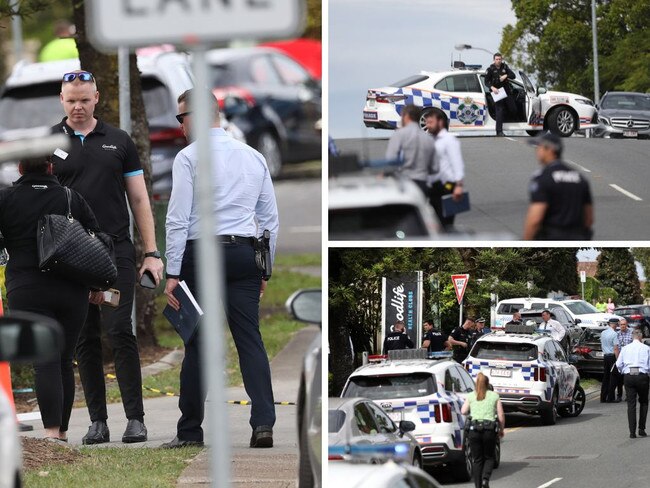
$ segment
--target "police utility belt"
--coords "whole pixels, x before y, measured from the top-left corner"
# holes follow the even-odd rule
[[[624,374],[633,376],[642,375],[647,376],[647,373],[641,372],[639,367],[629,367],[629,372]]]
[[[471,420],[469,423],[469,430],[479,432],[488,431],[498,431],[499,425],[496,420],[492,421],[488,420]]]
[[[271,278],[272,272],[272,264],[270,246],[270,239],[271,235],[269,230],[265,229],[262,236],[260,238],[250,237],[246,237],[231,235],[220,235],[216,236],[218,242],[224,244],[239,244],[248,245],[254,248],[256,265],[258,269],[262,274],[262,279],[267,281]]]

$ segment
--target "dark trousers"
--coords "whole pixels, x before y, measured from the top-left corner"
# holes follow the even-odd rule
[[[480,488],[483,479],[490,479],[494,467],[495,461],[496,438],[497,434],[494,430],[486,430],[479,432],[471,430],[469,433],[469,440],[471,452],[473,460],[473,479],[476,488]]]
[[[54,278],[39,279],[39,284],[21,287],[8,292],[8,305],[11,311],[24,311],[37,313],[55,319],[62,326],[64,337],[64,348],[59,358],[52,361],[34,364],[35,384],[37,398],[43,424],[45,428],[59,427],[60,432],[67,432],[75,394],[75,382],[73,368],[73,356],[79,333],[86,317],[88,302],[88,289],[78,284]]]
[[[511,94],[506,97],[506,98],[495,103],[496,119],[496,130],[497,134],[503,132],[503,123],[506,112],[512,114],[516,114],[517,110],[515,102]]]
[[[261,283],[261,274],[255,263],[253,247],[245,244],[223,244],[226,280],[225,295],[225,304],[226,316],[239,356],[239,362],[246,391],[252,402],[250,424],[253,428],[263,425],[273,426],[276,418],[271,380],[270,366],[259,328],[259,298]],[[195,336],[185,349],[185,357],[181,368],[179,408],[182,413],[177,425],[177,437],[182,440],[203,441],[202,423],[204,418],[204,404],[207,393],[201,383],[201,327],[215,326],[213,324],[201,323]],[[200,300],[196,267],[201,264],[196,261],[196,241],[188,241],[183,258],[180,279],[185,280],[192,293]],[[226,399],[215,398],[214,401],[223,401]]]
[[[628,421],[630,434],[635,433],[637,424],[636,419],[636,412],[637,394],[640,407],[638,426],[639,431],[645,431],[646,427],[646,421],[648,410],[648,403],[650,379],[647,374],[633,375],[626,374],[624,377],[624,382],[626,393]]]
[[[442,201],[442,197],[446,195],[452,194],[455,187],[455,183],[450,183],[446,184],[440,181],[433,182],[430,192],[430,201],[442,225],[445,230],[450,230],[453,226],[455,218],[455,215],[447,217],[443,217]]]
[[[603,360],[603,376],[601,388],[600,402],[610,402],[615,400],[615,392],[618,379],[618,373],[615,367],[612,373],[612,368],[616,362],[616,358],[614,354],[605,354]]]
[[[617,398],[622,398],[623,389],[624,383],[624,376],[626,375],[620,374],[617,375],[616,394]]]
[[[112,287],[120,291],[119,307],[89,305],[88,316],[82,329],[76,351],[80,375],[91,421],[107,420],[106,395],[101,336],[101,328],[104,327],[113,350],[116,375],[125,412],[127,418],[142,420],[144,414],[142,396],[142,383],[139,354],[136,336],[133,333],[131,316],[136,278],[135,257],[135,248],[129,239],[116,243],[115,252],[118,271],[118,279]]]

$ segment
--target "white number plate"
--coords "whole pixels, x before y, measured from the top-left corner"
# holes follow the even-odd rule
[[[379,119],[376,112],[372,112],[364,111],[363,113],[364,119],[375,120]]]
[[[602,358],[604,357],[604,353],[603,352],[599,352],[597,350],[594,354],[594,356],[598,358]]]
[[[623,134],[624,137],[637,137],[638,133],[635,131],[624,131]]]
[[[506,369],[491,369],[491,376],[494,377],[503,377],[510,378],[512,375],[512,370]]]

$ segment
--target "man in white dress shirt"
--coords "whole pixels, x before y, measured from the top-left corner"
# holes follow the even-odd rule
[[[622,348],[616,363],[616,367],[624,376],[624,383],[626,394],[628,419],[630,438],[636,438],[636,410],[637,394],[640,407],[638,426],[638,435],[646,438],[646,421],[648,410],[648,403],[650,379],[648,375],[650,371],[650,347],[641,342],[643,338],[642,330],[636,329],[632,333],[634,341]]]

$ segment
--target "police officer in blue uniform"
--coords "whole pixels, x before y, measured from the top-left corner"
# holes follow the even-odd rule
[[[259,326],[259,303],[267,284],[256,262],[255,243],[265,230],[270,230],[270,258],[274,256],[279,226],[278,214],[274,189],[264,157],[254,149],[234,139],[220,127],[219,107],[216,98],[209,92],[213,121],[210,137],[214,178],[213,208],[218,217],[215,238],[223,247],[225,270],[225,304],[227,321],[237,349],[245,388],[252,401],[250,424],[253,430],[250,442],[250,448],[273,447],[273,427],[276,419],[269,361],[264,346]],[[173,294],[180,280],[184,280],[194,295],[200,297],[196,275],[199,229],[197,202],[193,195],[198,158],[196,142],[192,142],[176,156],[172,170],[173,182],[166,222],[166,233],[167,280],[165,290],[169,305],[178,310],[179,304]],[[161,447],[172,448],[203,444],[203,423],[206,391],[201,382],[201,327],[215,324],[201,323],[194,337],[186,344],[180,379],[180,394],[179,405],[182,415],[178,422],[176,438]],[[192,119],[195,97],[195,90],[188,90],[179,97],[177,118],[188,140],[193,140]]]

